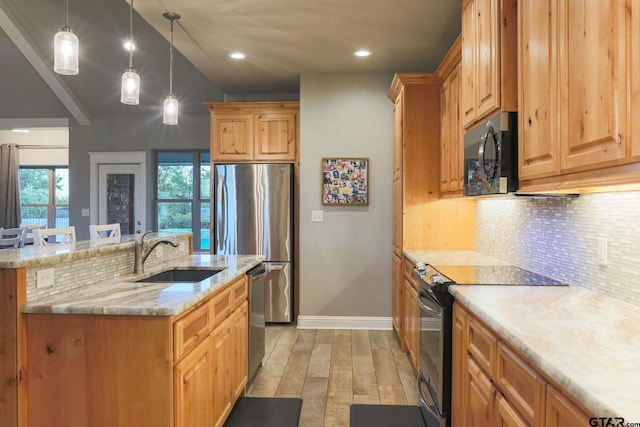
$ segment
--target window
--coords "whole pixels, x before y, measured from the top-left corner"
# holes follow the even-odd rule
[[[193,241],[194,251],[209,251],[210,244],[210,157],[208,152],[201,151],[185,152],[163,152],[158,152],[157,160],[156,189],[156,222],[158,231],[189,231],[193,233]]]
[[[20,189],[22,216],[21,225],[43,225],[49,228],[69,227],[69,190],[68,167],[22,167],[20,171]]]

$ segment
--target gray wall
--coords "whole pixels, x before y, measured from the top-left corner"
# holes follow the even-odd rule
[[[208,112],[202,107],[203,115],[181,115],[177,126],[163,126],[161,116],[98,117],[93,119],[92,126],[82,126],[72,122],[69,132],[70,213],[70,223],[76,227],[76,232],[78,240],[88,240],[89,217],[81,217],[81,209],[89,209],[90,191],[90,173],[89,152],[138,151],[146,151],[168,149],[174,150],[209,149],[210,133]],[[152,177],[154,173],[153,162],[147,164],[147,229],[154,228]]]
[[[319,74],[303,75],[301,79],[300,208],[300,316],[391,316],[391,256],[392,120],[393,105],[387,95],[393,74]],[[329,207],[321,205],[321,157],[368,157],[370,161],[369,185],[371,202],[365,207]],[[324,210],[324,223],[311,223],[311,210]]]

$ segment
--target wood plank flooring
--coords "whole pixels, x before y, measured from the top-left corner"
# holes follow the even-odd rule
[[[356,403],[418,405],[415,374],[407,355],[401,351],[398,339],[394,331],[340,330],[299,330],[292,326],[273,326],[266,329],[266,352],[264,364],[246,395],[257,397],[299,397],[304,399],[299,427],[349,427],[349,405]]]

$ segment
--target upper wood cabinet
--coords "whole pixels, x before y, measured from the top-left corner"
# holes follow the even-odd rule
[[[278,161],[297,162],[299,106],[299,102],[259,103],[206,103],[205,105],[211,112],[211,155],[213,161]]]
[[[463,169],[463,137],[460,113],[461,79],[461,39],[458,38],[436,72],[443,80],[441,95],[441,136],[440,159],[441,182],[440,186],[441,196],[461,196],[464,182]]]
[[[518,24],[519,29],[518,50],[520,67],[519,104],[519,159],[520,191],[570,190],[610,184],[624,184],[638,182],[638,172],[628,164],[640,160],[640,129],[635,118],[640,112],[640,105],[633,92],[640,89],[640,77],[632,73],[640,71],[640,59],[637,52],[640,39],[639,1],[616,0],[605,2],[595,2],[587,0],[520,0]]]
[[[517,0],[464,0],[462,7],[462,64],[461,75],[462,81],[461,108],[463,127],[467,128],[497,111],[517,111],[517,69],[516,42]]]

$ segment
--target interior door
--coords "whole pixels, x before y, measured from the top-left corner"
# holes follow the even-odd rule
[[[122,235],[141,233],[146,227],[144,214],[145,210],[145,193],[141,177],[142,172],[140,164],[99,164],[98,169],[98,224],[120,223]]]

